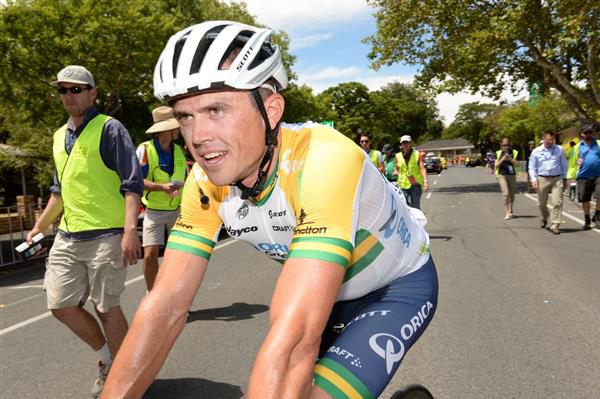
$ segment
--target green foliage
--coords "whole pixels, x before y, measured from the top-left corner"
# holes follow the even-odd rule
[[[573,113],[582,121],[600,117],[600,90],[598,84],[600,77],[598,44],[600,33],[600,3],[596,0],[553,0],[549,1],[529,0],[500,1],[412,0],[368,0],[376,8],[377,32],[363,41],[371,45],[370,57],[374,68],[399,62],[423,66],[418,78],[419,82],[426,86],[436,85],[440,91],[456,92],[465,89],[498,98],[507,85],[515,89],[518,82],[542,82],[542,94],[548,93],[550,88],[558,89]]]
[[[52,133],[65,122],[68,116],[50,83],[65,65],[78,64],[86,66],[93,74],[98,88],[97,108],[102,112],[117,117],[127,128],[136,144],[148,138],[143,132],[152,122],[150,111],[159,103],[153,96],[152,80],[155,63],[167,40],[173,33],[189,25],[212,19],[231,20],[257,25],[254,17],[248,13],[243,3],[226,3],[216,0],[102,0],[17,0],[0,7],[0,49],[6,61],[0,64],[0,133],[8,138],[2,142],[15,145],[24,150],[31,151],[41,158],[32,165],[41,173],[35,174],[39,181],[48,184],[53,170],[51,155]],[[273,40],[282,47],[284,62],[289,70],[295,58],[287,53],[289,39],[284,32],[276,32]]]
[[[324,120],[323,116],[325,116],[324,107],[320,102],[313,94],[311,88],[305,85],[299,86],[294,84],[290,84],[287,89],[281,92],[285,99],[285,110],[282,120],[289,123],[301,123],[311,120],[317,122]]]
[[[454,121],[443,132],[443,138],[456,138],[461,137],[466,139],[482,150],[498,148],[502,137],[508,137],[518,148],[525,148],[527,142],[531,140],[538,142],[543,131],[550,130],[557,132],[573,124],[576,118],[564,100],[559,94],[551,92],[541,97],[536,106],[532,107],[524,100],[508,105],[482,104],[475,102],[461,105]]]

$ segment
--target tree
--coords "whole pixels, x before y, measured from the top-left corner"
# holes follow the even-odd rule
[[[93,74],[98,88],[97,108],[102,112],[116,117],[123,122],[136,143],[148,138],[143,132],[152,122],[150,110],[159,104],[153,95],[152,83],[154,66],[168,38],[177,31],[189,25],[211,19],[230,20],[257,25],[243,3],[225,3],[215,0],[194,1],[190,0],[105,0],[101,2],[93,0],[19,0],[0,7],[0,49],[6,62],[0,63],[0,132],[8,132],[8,143],[41,156],[45,159],[34,163],[39,181],[49,183],[53,170],[51,155],[52,132],[66,122],[66,116],[54,88],[49,85],[61,68],[69,64],[85,65]],[[274,34],[274,41],[282,47],[284,61],[289,71],[294,59],[287,51],[289,40],[284,32]]]
[[[348,83],[342,83],[327,89],[318,95],[318,100],[325,104],[325,116],[327,120],[334,120],[336,130],[337,130],[351,138],[355,139],[359,131],[368,131],[370,129],[373,112],[373,107],[370,101],[369,90],[365,85],[357,82],[350,82]]]
[[[401,135],[409,134],[414,141],[420,141],[440,138],[443,126],[439,118],[437,106],[433,97],[411,84],[395,82],[386,85],[380,90],[372,93],[371,99],[376,110],[376,117],[373,124],[385,143],[397,143]]]
[[[582,121],[600,118],[600,58],[598,47],[600,24],[600,3],[596,0],[530,0],[490,1],[468,0],[463,2],[439,0],[367,0],[376,8],[377,32],[363,41],[371,44],[370,58],[374,68],[399,62],[423,66],[418,78],[421,84],[428,86],[441,82],[437,89],[455,92],[466,89],[498,98],[507,85],[514,90],[520,80],[532,85],[541,81],[543,94],[553,88],[559,91],[577,118]]]
[[[284,114],[282,120],[289,123],[298,123],[305,122],[310,120],[319,122],[325,119],[325,106],[314,96],[310,87],[306,85],[298,86],[294,84],[290,84],[288,88],[282,92],[286,102]]]
[[[453,122],[444,130],[443,137],[448,139],[457,138],[463,138],[467,140],[482,151],[488,148],[492,148],[500,139],[499,135],[501,134],[498,128],[496,120],[502,107],[494,104],[481,104],[477,102],[462,104],[459,109]]]

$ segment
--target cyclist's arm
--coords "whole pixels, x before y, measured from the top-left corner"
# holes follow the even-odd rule
[[[100,398],[137,398],[141,397],[158,373],[176,339],[185,326],[188,310],[201,283],[209,260],[185,252],[167,249],[153,289],[141,302],[136,312],[131,326],[114,362]]]
[[[427,190],[429,189],[427,174],[424,163],[425,156],[425,152],[420,152],[419,157],[418,163],[420,170],[420,172],[424,181],[424,189]]]
[[[271,326],[257,356],[249,383],[248,399],[276,399],[308,397],[322,333],[342,283],[345,269],[341,265],[316,259],[290,258],[286,262],[277,282],[271,306],[270,315]]]

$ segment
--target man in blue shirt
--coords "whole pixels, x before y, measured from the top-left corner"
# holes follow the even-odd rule
[[[545,229],[549,216],[551,216],[551,224],[549,230],[555,234],[560,234],[559,228],[561,220],[563,197],[563,191],[566,180],[568,165],[565,155],[561,146],[554,144],[555,134],[551,131],[547,131],[543,133],[543,144],[534,149],[529,160],[529,176],[534,188],[538,194],[538,204],[541,214],[541,219],[540,226]],[[549,195],[551,196],[551,215],[548,209],[547,204]]]
[[[577,176],[577,185],[578,199],[582,206],[585,218],[584,230],[590,230],[592,220],[599,229],[600,227],[600,149],[599,140],[595,139],[594,135],[600,132],[600,126],[597,122],[583,126],[581,137],[582,139],[576,147],[575,153],[577,157],[577,162],[579,169]],[[595,214],[590,219],[590,204],[593,193],[596,200]]]

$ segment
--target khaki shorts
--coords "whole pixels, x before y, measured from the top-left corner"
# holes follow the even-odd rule
[[[180,210],[178,209],[171,211],[167,211],[147,209],[145,210],[143,224],[143,247],[156,245],[161,246],[165,245],[165,230],[170,231],[174,225],[179,215]]]
[[[123,264],[121,252],[121,242],[122,234],[117,234],[93,240],[79,241],[66,240],[61,234],[57,234],[47,259],[44,286],[46,292],[48,309],[58,309],[73,306],[82,306],[89,296],[98,311],[105,313],[111,308],[119,305],[121,295],[125,288],[126,268]]]

